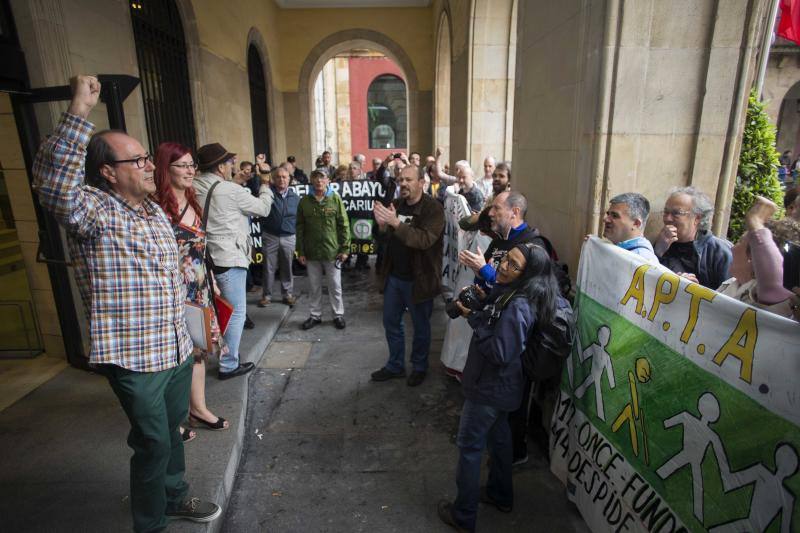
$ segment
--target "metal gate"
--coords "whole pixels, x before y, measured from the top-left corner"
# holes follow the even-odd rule
[[[138,0],[130,3],[130,9],[143,97],[150,150],[153,154],[159,144],[166,141],[179,142],[195,150],[196,140],[184,33],[179,12],[173,0]]]

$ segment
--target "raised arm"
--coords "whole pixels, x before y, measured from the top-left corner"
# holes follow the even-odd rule
[[[83,183],[85,174],[84,168],[88,144],[95,126],[86,120],[91,110],[97,103],[100,91],[100,84],[95,77],[87,76],[77,76],[71,80],[73,97],[67,112],[63,114],[53,134],[41,144],[33,164],[33,186],[41,203],[69,232],[84,238],[92,238],[100,234],[105,225],[105,211],[98,194],[87,191]]]
[[[449,175],[444,172],[441,163],[441,157],[443,153],[442,149],[437,147],[435,154],[435,158],[436,158],[434,166],[432,168],[432,174],[437,177],[438,177],[441,182],[446,185],[451,185],[457,182],[457,177]]]
[[[250,216],[256,216],[265,217],[269,215],[273,202],[273,193],[269,186],[269,174],[261,175],[261,183],[258,197],[253,196],[247,188],[239,187],[235,194],[235,201],[241,212]]]

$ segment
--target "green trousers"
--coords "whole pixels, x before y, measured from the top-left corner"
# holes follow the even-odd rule
[[[136,372],[110,365],[105,371],[110,384],[130,422],[131,428],[127,442],[134,452],[130,464],[130,500],[135,532],[163,531],[167,525],[166,511],[176,509],[186,498],[188,486],[184,479],[185,464],[183,444],[178,425],[187,418],[192,371],[192,364],[190,356],[183,364],[168,370],[157,372]]]

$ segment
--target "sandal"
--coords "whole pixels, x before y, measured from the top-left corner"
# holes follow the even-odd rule
[[[179,428],[181,435],[182,441],[184,444],[191,441],[195,439],[197,435],[194,431],[186,429],[182,427]]]
[[[189,425],[196,428],[203,428],[216,431],[224,430],[228,429],[225,425],[226,420],[221,417],[217,417],[216,422],[212,423],[198,417],[194,415],[190,414],[189,417]]]

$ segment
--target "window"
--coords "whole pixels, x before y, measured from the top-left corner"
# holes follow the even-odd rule
[[[271,161],[269,146],[269,136],[267,106],[267,90],[263,65],[258,51],[255,46],[251,44],[248,49],[248,69],[252,124],[254,147],[254,155],[265,153],[267,162]]]
[[[182,143],[195,150],[196,140],[184,34],[179,12],[173,0],[136,0],[129,3],[135,41],[151,154],[161,142],[170,141]]]
[[[384,149],[407,148],[407,102],[405,82],[399,77],[392,75],[381,75],[370,84],[367,96],[367,108],[369,143],[370,149]]]

